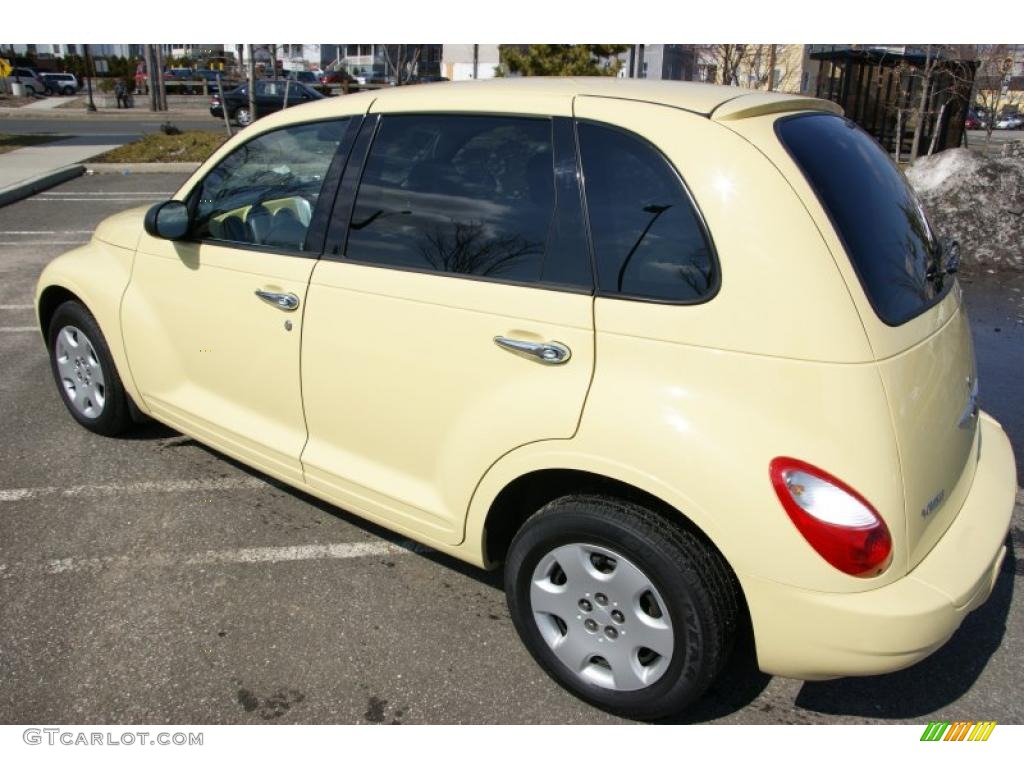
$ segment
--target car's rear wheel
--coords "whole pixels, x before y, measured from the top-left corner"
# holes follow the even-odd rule
[[[564,687],[592,704],[632,719],[658,719],[678,712],[701,696],[721,669],[733,644],[738,618],[737,588],[730,570],[716,550],[695,533],[642,506],[608,497],[587,495],[563,497],[549,504],[526,522],[513,540],[506,563],[505,586],[510,613],[522,640],[543,668]]]
[[[71,86],[67,86],[63,88],[62,93],[65,95],[69,96],[74,94],[75,92],[74,88],[70,87]]]
[[[247,107],[239,107],[235,113],[235,119],[238,124],[243,127],[250,125],[252,121],[252,115],[250,111]]]
[[[126,430],[132,424],[127,397],[104,338],[94,318],[82,304],[69,300],[58,307],[51,320],[48,333],[51,367],[61,398],[73,418],[86,429],[105,436],[114,436]]]

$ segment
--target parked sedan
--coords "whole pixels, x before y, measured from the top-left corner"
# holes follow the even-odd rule
[[[255,99],[256,117],[261,117],[287,107],[325,98],[323,95],[300,83],[286,80],[260,80],[255,83]],[[250,124],[255,119],[250,110],[249,89],[248,84],[244,84],[220,96],[215,96],[210,102],[210,112],[214,117],[223,118],[223,109],[226,104],[229,119],[244,127]],[[285,98],[287,92],[287,105]]]
[[[985,128],[985,123],[980,118],[972,114],[970,114],[966,117],[964,127],[968,130],[979,130]]]
[[[1021,129],[1024,124],[1024,118],[1019,114],[1013,114],[1004,116],[998,119],[995,124],[995,128],[1001,130],[1016,130]]]

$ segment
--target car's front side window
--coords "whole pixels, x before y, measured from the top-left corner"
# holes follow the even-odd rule
[[[269,246],[298,251],[304,250],[306,236],[324,180],[348,122],[348,118],[286,127],[260,135],[237,149],[218,164],[197,187],[190,199],[193,220],[192,235],[194,239]]]

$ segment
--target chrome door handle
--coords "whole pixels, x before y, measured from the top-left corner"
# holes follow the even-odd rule
[[[260,290],[256,290],[255,295],[264,301],[286,311],[294,311],[299,305],[299,297],[292,293],[279,293]]]
[[[502,348],[524,356],[533,358],[544,364],[553,365],[563,364],[571,358],[571,350],[566,346],[558,342],[532,342],[508,338],[503,336],[495,336],[493,342]]]

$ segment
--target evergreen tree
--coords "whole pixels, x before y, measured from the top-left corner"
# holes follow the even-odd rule
[[[629,46],[616,44],[566,45],[537,44],[526,46],[501,46],[502,74],[515,74],[527,76],[615,76],[623,64],[616,56],[627,50]]]

